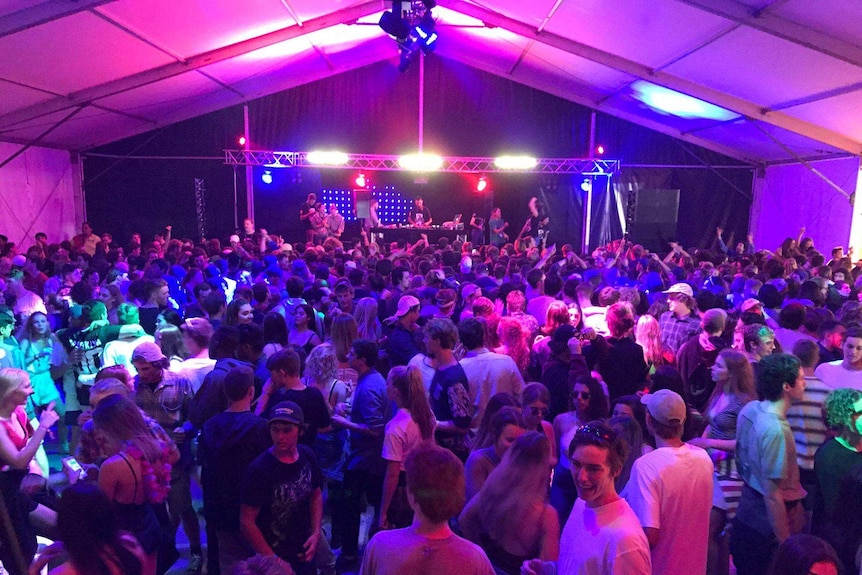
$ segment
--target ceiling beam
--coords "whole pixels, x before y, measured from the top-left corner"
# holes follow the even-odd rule
[[[193,107],[185,107],[177,112],[159,117],[157,127],[144,125],[121,132],[109,139],[91,140],[74,147],[80,151],[91,150],[98,147],[159,128],[241,104],[246,101],[261,98],[309,83],[317,81],[345,72],[395,58],[398,54],[394,50],[390,53],[378,53],[366,58],[357,59],[344,66],[338,66],[331,70],[329,68],[308,75],[285,77],[285,81],[272,84],[261,90],[251,91],[245,90],[246,98],[233,97],[227,98],[204,99],[200,104]],[[55,148],[70,149],[65,146],[55,144]],[[0,134],[0,140],[5,139]]]
[[[441,4],[449,9],[480,20],[490,26],[502,28],[510,32],[631,75],[716,105],[746,117],[773,125],[855,154],[862,154],[862,143],[833,131],[780,112],[767,110],[764,106],[653,68],[594,47],[546,31],[538,34],[535,27],[502,15],[464,0],[441,0]]]
[[[282,42],[300,37],[335,25],[351,23],[360,18],[380,12],[383,8],[383,0],[371,0],[316,18],[304,22],[302,26],[295,25],[230,45],[192,56],[184,61],[171,63],[112,81],[63,97],[47,101],[0,116],[0,128],[12,125],[77,106],[86,105],[96,100],[125,92],[242,55]]]
[[[538,81],[527,78],[516,77],[490,65],[484,60],[468,58],[458,53],[450,58],[485,72],[508,79],[515,82],[577,104],[600,111],[609,115],[698,146],[753,166],[762,165],[762,161],[747,156],[738,149],[725,146],[706,139],[684,133],[665,124],[643,118],[634,114],[619,110],[608,104],[599,104],[597,100],[593,100],[561,87],[558,83]]]
[[[115,0],[49,0],[37,5],[14,12],[0,17],[0,38],[12,34],[68,16],[106,4]]]
[[[730,0],[676,0],[682,3],[735,22],[742,25],[771,35],[851,64],[862,67],[862,46],[857,46],[825,34],[810,27],[780,17],[770,12],[771,6],[762,11],[756,11],[743,4]]]

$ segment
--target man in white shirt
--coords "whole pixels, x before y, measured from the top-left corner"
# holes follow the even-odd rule
[[[459,337],[467,352],[460,362],[467,376],[472,404],[477,408],[473,420],[476,428],[481,420],[490,397],[498,393],[508,393],[518,400],[524,385],[524,380],[514,360],[509,356],[488,350],[485,339],[487,327],[483,319],[469,318],[462,321],[459,326]]]
[[[704,449],[681,442],[687,406],[677,393],[665,389],[643,396],[641,401],[646,407],[646,423],[648,431],[654,436],[657,449],[635,460],[629,482],[624,490],[626,499],[639,519],[650,545],[654,575],[689,575],[706,572],[709,520],[713,494],[713,463]]]
[[[206,318],[188,318],[181,327],[184,338],[184,342],[190,354],[188,358],[180,363],[175,371],[185,376],[191,383],[196,394],[200,388],[206,376],[212,371],[216,363],[215,359],[209,357],[209,345],[214,331],[212,326]]]
[[[564,528],[561,538],[558,565],[537,559],[526,561],[522,567],[522,575],[646,575],[651,574],[649,544],[638,519],[627,502],[617,494],[614,481],[621,471],[626,458],[627,446],[605,423],[591,423],[577,429],[570,445],[569,457],[572,463],[572,472],[578,493],[578,498]]]
[[[846,338],[843,345],[844,359],[821,364],[816,368],[814,375],[832,389],[848,387],[862,392],[862,328],[852,327],[846,331]]]

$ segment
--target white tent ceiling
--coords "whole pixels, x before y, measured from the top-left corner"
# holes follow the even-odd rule
[[[754,164],[862,154],[862,3],[854,0],[441,0],[433,15],[438,18],[439,45],[435,55],[463,63]],[[7,0],[0,4],[0,140],[82,150],[380,61],[397,59],[397,45],[375,25],[390,2],[379,0]],[[723,108],[727,117],[721,120],[677,116],[648,107],[637,95],[656,84]]]

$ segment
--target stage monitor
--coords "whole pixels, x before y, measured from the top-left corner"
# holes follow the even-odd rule
[[[643,245],[646,249],[659,254],[663,257],[670,249],[668,242],[677,240],[677,228],[680,190],[676,189],[637,190],[635,215],[629,235],[632,242]]]

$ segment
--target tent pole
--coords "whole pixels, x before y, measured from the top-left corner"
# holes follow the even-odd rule
[[[424,136],[424,59],[424,54],[420,50],[419,73],[418,115],[418,152],[421,156],[423,152]]]
[[[254,199],[253,168],[249,164],[246,168],[246,183],[247,217],[254,221]],[[249,107],[247,103],[243,105],[244,134],[246,145],[246,149],[249,149],[250,144],[249,111]],[[238,222],[235,220],[235,226],[238,226]]]

